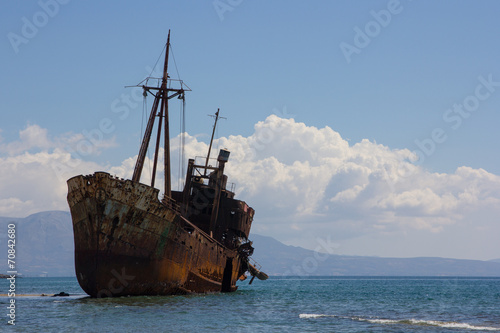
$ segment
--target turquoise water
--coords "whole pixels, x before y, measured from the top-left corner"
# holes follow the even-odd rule
[[[282,278],[272,277],[266,281],[256,281],[249,286],[248,281],[241,283],[238,291],[234,293],[160,297],[128,297],[109,299],[91,299],[84,295],[75,278],[24,278],[15,280],[17,294],[53,294],[63,291],[69,293],[71,297],[16,297],[16,326],[7,325],[8,297],[0,297],[4,313],[0,331],[39,332],[140,332],[144,331],[163,332],[401,332],[463,332],[500,331],[500,278],[366,278],[354,277]],[[7,281],[3,279],[0,293],[6,293],[8,289]]]

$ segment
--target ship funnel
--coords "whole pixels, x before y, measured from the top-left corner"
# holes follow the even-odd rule
[[[218,161],[221,162],[227,162],[229,158],[230,152],[229,150],[225,149],[220,149],[219,155],[218,157]]]

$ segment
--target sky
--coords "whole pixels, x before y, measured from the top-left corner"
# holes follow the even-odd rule
[[[235,183],[237,196],[257,210],[251,232],[276,238],[286,244],[340,254],[397,257],[434,256],[485,260],[500,258],[500,157],[498,145],[500,141],[500,84],[499,3],[495,1],[273,1],[247,0],[107,2],[67,0],[4,1],[0,6],[0,216],[22,217],[45,210],[68,210],[66,180],[74,175],[105,171],[126,178],[131,177],[151,101],[143,101],[141,89],[125,87],[136,85],[149,75],[157,73],[169,28],[171,32],[172,54],[169,72],[173,78],[180,78],[193,90],[186,94],[186,158],[206,155],[212,127],[212,115],[220,108],[223,117],[218,126],[215,145],[232,151],[226,170],[231,182]],[[179,187],[179,164],[180,105],[172,103],[170,109],[174,187]]]

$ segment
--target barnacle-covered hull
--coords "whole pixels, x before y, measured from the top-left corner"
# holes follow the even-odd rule
[[[89,176],[77,176],[68,180],[68,200],[73,222],[75,246],[75,263],[77,279],[83,290],[93,297],[103,297],[129,295],[163,295],[207,292],[230,291],[236,290],[236,282],[247,270],[247,258],[239,252],[237,248],[231,249],[225,246],[184,218],[173,204],[166,204],[158,200],[158,190],[146,185],[128,180],[121,180],[101,171]]]

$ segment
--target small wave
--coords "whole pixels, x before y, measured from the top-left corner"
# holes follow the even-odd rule
[[[404,320],[377,319],[371,319],[355,318],[361,321],[365,321],[373,323],[388,324],[405,324],[414,325],[433,326],[447,328],[465,329],[470,330],[493,331],[500,331],[500,327],[475,326],[467,323],[451,322],[447,322],[431,320],[418,320],[414,319]]]
[[[334,315],[318,314],[299,314],[299,318],[312,318],[329,317],[337,317]]]
[[[347,317],[334,315],[322,314],[299,314],[299,318],[310,319],[326,317],[335,317],[345,319],[349,319],[359,321],[368,322],[376,324],[401,324],[412,325],[433,326],[447,328],[452,328],[468,330],[487,331],[500,331],[500,327],[476,326],[466,323],[453,322],[449,322],[430,320],[404,319],[400,320],[386,319],[372,319],[357,317]]]

